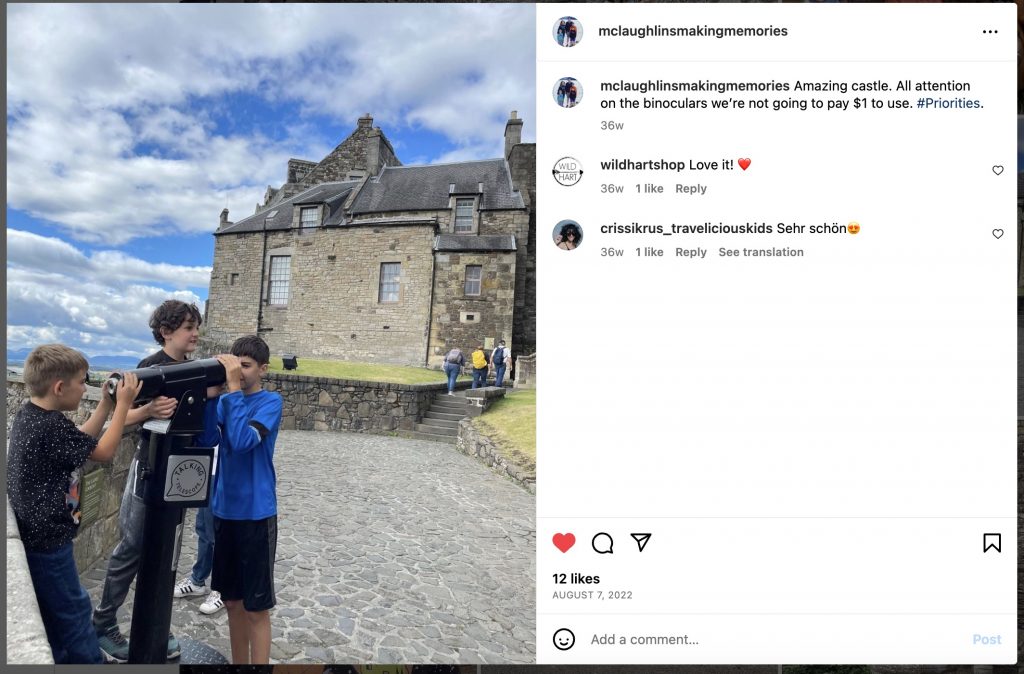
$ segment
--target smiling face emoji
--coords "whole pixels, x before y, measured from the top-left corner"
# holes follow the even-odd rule
[[[558,630],[554,633],[553,640],[555,646],[558,650],[565,651],[573,647],[575,641],[575,637],[573,632],[567,628],[563,628]]]
[[[850,222],[847,226],[847,231],[851,234],[859,234],[861,227],[858,222]]]

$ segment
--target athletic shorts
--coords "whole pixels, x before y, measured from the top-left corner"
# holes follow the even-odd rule
[[[211,588],[221,593],[221,598],[226,601],[242,601],[245,610],[253,612],[267,610],[275,606],[274,571],[277,536],[277,515],[261,520],[230,520],[214,517],[215,544]]]

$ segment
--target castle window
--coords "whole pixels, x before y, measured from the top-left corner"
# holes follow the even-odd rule
[[[399,302],[400,277],[401,263],[382,263],[380,271],[379,294],[379,302],[383,303],[388,302]]]
[[[270,271],[268,299],[269,304],[274,305],[286,305],[288,302],[290,282],[290,256],[272,256],[270,259]]]
[[[454,233],[471,233],[473,230],[474,219],[473,214],[473,209],[475,198],[456,198]]]
[[[311,233],[318,223],[319,217],[319,209],[316,207],[302,207],[300,213],[300,228],[299,233],[302,234]]]
[[[238,282],[239,275],[238,273],[230,273],[229,280],[229,285],[234,285]]]
[[[467,265],[465,275],[465,295],[481,295],[482,265]]]

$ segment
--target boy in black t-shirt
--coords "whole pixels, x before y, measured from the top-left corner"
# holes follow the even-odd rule
[[[30,398],[15,415],[10,434],[7,481],[8,497],[18,525],[46,633],[56,664],[104,662],[89,618],[93,605],[80,583],[73,555],[73,541],[79,526],[78,470],[87,459],[106,462],[114,457],[129,409],[141,387],[136,376],[126,372],[116,391],[116,406],[104,394],[91,417],[78,429],[62,412],[76,410],[86,389],[88,363],[81,353],[57,343],[34,348],[25,363],[24,379]],[[100,434],[113,406],[113,416],[106,431]]]
[[[140,441],[129,470],[118,518],[121,539],[112,553],[108,565],[100,602],[93,614],[93,622],[101,650],[110,661],[127,662],[129,649],[128,641],[121,633],[117,624],[117,611],[123,604],[138,571],[142,552],[142,540],[146,509],[141,493],[136,491],[136,477],[141,453],[149,446],[150,432],[144,429],[139,431]],[[177,300],[166,300],[154,311],[148,322],[154,338],[163,348],[139,362],[138,368],[184,362],[187,355],[196,350],[202,318],[197,306]],[[168,418],[173,414],[176,400],[160,396],[148,405],[130,410],[127,423],[140,423],[149,418]],[[180,647],[175,637],[169,634],[166,658],[172,659],[180,656]],[[199,557],[205,554],[201,535]],[[210,542],[209,556],[212,564],[212,542]]]

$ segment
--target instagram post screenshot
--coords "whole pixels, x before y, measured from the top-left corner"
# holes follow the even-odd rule
[[[79,665],[205,674],[1020,674],[1020,457],[1024,443],[1019,326],[1024,325],[1021,152],[1024,10],[1012,3],[683,2],[571,3],[16,3],[7,5],[6,341],[7,665],[15,671],[89,671]]]

